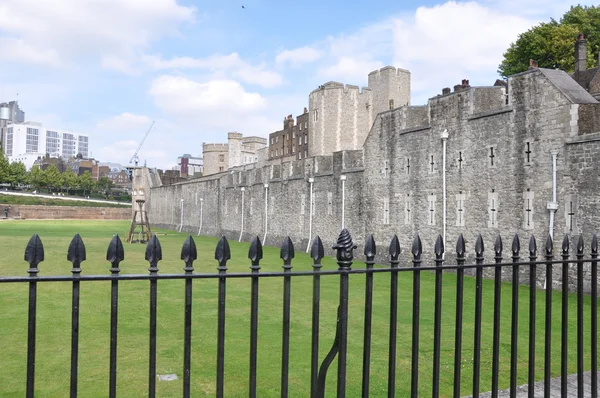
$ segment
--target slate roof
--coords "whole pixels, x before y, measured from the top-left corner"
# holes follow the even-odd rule
[[[576,81],[568,74],[565,71],[553,69],[537,68],[550,82],[566,96],[571,102],[579,104],[587,104],[598,103],[598,101],[590,94]]]

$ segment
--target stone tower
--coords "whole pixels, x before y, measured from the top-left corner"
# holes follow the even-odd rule
[[[381,112],[400,107],[410,105],[410,71],[390,66],[383,67],[368,74],[368,86],[371,90],[373,94],[373,111],[375,115]]]
[[[228,142],[229,162],[228,166],[229,168],[238,166],[242,165],[242,142],[243,136],[241,133],[233,132],[228,132]]]

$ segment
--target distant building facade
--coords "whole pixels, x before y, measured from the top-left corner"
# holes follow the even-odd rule
[[[177,165],[176,170],[179,170],[182,176],[190,176],[192,177],[196,175],[201,176],[203,172],[203,158],[199,156],[195,157],[189,154],[185,154],[177,158]]]
[[[269,143],[268,160],[292,160],[305,158],[309,156],[308,150],[309,128],[308,120],[309,116],[308,109],[304,108],[303,114],[296,117],[296,122],[290,114],[284,120],[283,125],[283,129],[269,134]]]
[[[28,170],[30,169],[38,158],[42,158],[48,155],[51,157],[60,157],[66,160],[80,154],[83,159],[87,159],[89,155],[89,138],[87,135],[44,128],[42,124],[34,122],[27,122],[25,123],[12,123],[7,126],[6,131],[3,148],[5,154],[9,162],[23,162]]]
[[[19,123],[23,123],[25,119],[25,112],[21,110],[19,106],[17,101],[12,101],[8,102],[0,103],[0,144],[4,149],[4,142],[7,130],[8,124]]]
[[[267,146],[267,139],[262,137],[252,136],[244,137],[241,133],[231,132],[228,135],[228,144],[203,143],[203,176],[225,172],[231,168],[258,162],[258,152]]]

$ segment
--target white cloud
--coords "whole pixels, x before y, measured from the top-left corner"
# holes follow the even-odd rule
[[[265,64],[253,65],[245,61],[236,53],[232,53],[228,55],[213,55],[205,58],[177,57],[166,60],[158,56],[143,56],[142,59],[145,64],[152,69],[158,70],[167,69],[203,69],[227,77],[237,78],[246,83],[258,85],[267,88],[272,88],[283,84],[283,78],[279,73],[269,70]]]
[[[253,112],[266,106],[266,99],[259,94],[247,92],[238,82],[231,80],[213,80],[206,82],[198,82],[179,76],[163,75],[153,81],[150,92],[154,99],[157,106],[170,113],[192,115],[219,111],[234,114]]]
[[[344,83],[357,84],[366,80],[368,73],[374,70],[380,69],[384,65],[380,62],[373,60],[367,60],[351,57],[340,57],[336,64],[329,66],[320,69],[318,75],[324,78],[340,81]]]
[[[97,125],[98,128],[104,130],[116,130],[117,132],[121,132],[129,130],[136,130],[141,128],[145,126],[148,127],[152,121],[150,118],[144,115],[139,115],[128,112],[124,112],[120,114],[101,121]]]
[[[0,37],[0,60],[11,62],[15,61],[42,65],[49,67],[61,67],[63,65],[58,54],[55,50],[51,49],[37,48],[20,39]]]
[[[130,60],[121,56],[107,55],[102,57],[101,64],[102,68],[117,71],[128,75],[133,76],[139,75],[140,71],[133,66]]]
[[[92,1],[70,0],[4,0],[0,5],[0,19],[2,23],[3,36],[20,40],[27,46],[54,52],[61,58],[80,57],[99,54],[112,55],[129,55],[139,49],[143,49],[152,41],[165,35],[177,34],[177,29],[180,24],[194,19],[195,9],[178,5],[176,0],[155,0],[151,1],[129,0],[114,0]]]
[[[283,64],[288,63],[294,65],[296,65],[313,62],[319,59],[323,55],[322,52],[314,48],[305,46],[303,47],[291,50],[285,50],[281,52],[276,56],[275,61],[278,64]]]

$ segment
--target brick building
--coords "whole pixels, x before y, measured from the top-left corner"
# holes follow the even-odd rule
[[[309,134],[309,122],[308,124],[309,114],[307,108],[304,108],[303,114],[297,116],[295,122],[292,115],[288,115],[283,122],[283,129],[269,134],[269,143],[268,160],[289,160],[305,158],[309,156],[308,148]]]

